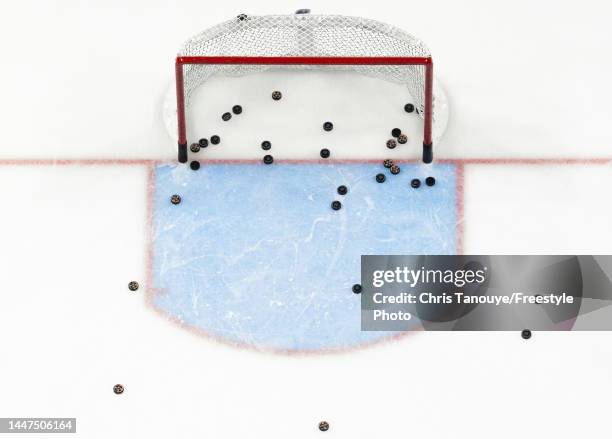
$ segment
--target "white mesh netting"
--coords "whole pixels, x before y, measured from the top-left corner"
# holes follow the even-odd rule
[[[242,15],[208,29],[186,41],[178,55],[183,56],[279,56],[293,57],[302,56],[383,57],[430,57],[429,50],[420,40],[393,26],[376,21],[362,18],[332,15],[314,15],[306,14],[259,16]],[[185,65],[184,70],[184,85],[185,107],[189,108],[191,95],[201,84],[214,75],[238,76],[270,69],[307,69],[352,71],[356,73],[406,85],[421,116],[424,109],[425,67],[421,65],[359,65],[337,66],[310,65],[273,66],[257,65]],[[434,102],[433,133],[434,139],[440,138],[446,126],[446,98],[437,83],[434,87]],[[177,138],[176,115],[176,94],[171,88],[164,105],[164,117],[169,133]]]

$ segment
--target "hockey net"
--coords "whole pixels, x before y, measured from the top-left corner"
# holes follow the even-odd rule
[[[206,30],[188,40],[183,46],[176,59],[176,98],[167,100],[164,115],[169,132],[179,140],[179,162],[187,161],[187,147],[185,113],[189,106],[192,95],[197,88],[214,75],[239,76],[263,71],[272,68],[335,70],[348,71],[405,85],[412,98],[420,116],[424,119],[424,141],[423,160],[430,163],[432,159],[432,133],[436,130],[433,103],[433,65],[429,51],[423,43],[409,34],[395,27],[369,19],[345,16],[298,14],[293,15],[249,16],[242,14],[237,17]]]

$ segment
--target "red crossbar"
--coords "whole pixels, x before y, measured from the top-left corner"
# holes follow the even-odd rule
[[[266,57],[259,56],[255,57],[245,56],[180,56],[176,58],[177,64],[234,64],[257,65],[428,65],[433,63],[431,57]]]

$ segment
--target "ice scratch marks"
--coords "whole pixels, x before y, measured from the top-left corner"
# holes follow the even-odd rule
[[[154,305],[188,325],[232,343],[248,344],[258,349],[304,350],[336,348],[359,345],[383,338],[390,334],[360,331],[360,306],[349,288],[360,276],[360,255],[365,254],[431,254],[452,252],[455,241],[454,165],[448,164],[422,169],[412,165],[402,165],[402,172],[380,185],[373,178],[381,169],[380,163],[350,164],[282,164],[266,167],[255,164],[208,164],[196,173],[174,173],[167,167],[157,168],[155,197],[154,286],[166,294],[154,296]],[[433,188],[412,189],[409,181],[421,172],[434,172],[439,183]],[[179,211],[168,202],[168,193],[180,193],[183,198]],[[329,205],[334,200],[342,201],[342,209],[334,212]],[[341,183],[350,189],[345,196],[338,195],[337,188]]]

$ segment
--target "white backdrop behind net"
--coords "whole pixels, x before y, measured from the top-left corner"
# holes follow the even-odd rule
[[[376,21],[362,18],[332,15],[313,15],[307,14],[256,16],[248,16],[244,14],[208,29],[188,40],[179,52],[178,56],[274,56],[295,57],[299,56],[388,57],[430,57],[429,50],[420,40],[396,27]],[[193,92],[213,75],[239,76],[271,69],[325,70],[348,71],[405,85],[422,117],[424,112],[425,66],[419,65],[361,65],[339,66],[311,65],[278,66],[246,65],[185,65],[184,70],[185,106],[188,110]],[[447,120],[445,97],[440,87],[434,84],[434,97],[433,138],[439,140],[445,128]],[[171,87],[164,104],[164,118],[168,131],[173,138],[177,139],[176,104],[175,89]]]

